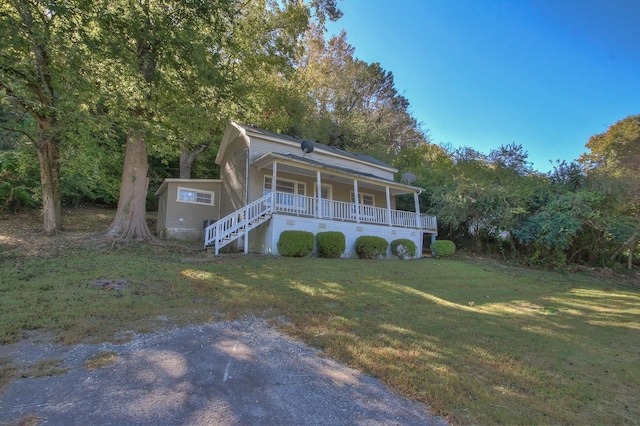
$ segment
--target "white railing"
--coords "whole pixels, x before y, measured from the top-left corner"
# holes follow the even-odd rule
[[[318,198],[277,192],[276,198],[275,212],[300,216],[316,217],[332,220],[388,225],[397,227],[416,228],[433,231],[437,231],[437,220],[435,216],[420,214],[420,223],[418,223],[418,215],[414,212],[401,211],[365,205],[357,205],[353,203],[322,199],[318,210]],[[389,218],[389,212],[391,216],[391,222]]]
[[[257,220],[261,217],[272,212],[272,194],[267,194],[261,198],[230,214],[217,221],[205,229],[205,247],[214,247],[216,256],[220,247],[224,239],[228,238],[233,234],[243,230],[247,233],[249,225]]]

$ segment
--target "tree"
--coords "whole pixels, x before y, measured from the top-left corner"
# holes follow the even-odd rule
[[[636,225],[628,231],[628,236],[615,252],[628,249],[628,268],[632,267],[634,252],[640,241],[640,115],[631,115],[611,125],[606,132],[592,136],[585,146],[591,151],[583,155],[579,160],[587,170],[587,174],[593,185],[608,196],[608,205],[612,213],[632,218]]]
[[[523,149],[522,145],[512,143],[507,145],[501,145],[498,149],[490,151],[488,158],[489,163],[497,167],[509,170],[519,175],[524,176],[532,172],[531,163],[527,161],[528,159],[528,153]]]
[[[65,1],[17,0],[7,0],[0,3],[0,31],[3,35],[0,39],[0,89],[3,96],[14,110],[18,119],[12,123],[3,122],[4,129],[9,128],[24,135],[36,150],[40,166],[40,180],[42,188],[43,231],[48,235],[56,234],[61,228],[60,173],[60,148],[68,129],[65,123],[73,114],[79,114],[73,91],[82,85],[78,72],[79,66],[77,47],[73,42],[77,34],[74,18],[76,12],[71,3]],[[30,116],[33,121],[26,122],[22,119],[24,115]]]
[[[378,62],[369,64],[354,57],[355,49],[347,41],[346,31],[325,41],[323,27],[312,26],[305,36],[305,53],[297,67],[310,98],[305,120],[298,125],[297,133],[307,138],[317,140],[331,146],[363,153],[372,153],[384,160],[391,160],[402,148],[416,146],[427,141],[426,133],[422,130],[420,125],[410,114],[408,100],[397,93],[392,73],[383,69]]]
[[[112,120],[126,130],[126,146],[118,206],[115,218],[106,233],[107,237],[118,239],[149,239],[153,237],[146,223],[146,199],[149,180],[148,175],[147,144],[155,139],[161,147],[166,128],[162,125],[175,116],[176,111],[185,112],[179,106],[190,98],[192,85],[189,81],[194,80],[209,89],[213,86],[212,81],[219,77],[215,60],[220,54],[212,53],[220,50],[221,39],[225,33],[227,21],[232,19],[235,12],[233,1],[212,3],[188,2],[159,2],[148,0],[139,2],[111,1],[95,2],[87,26],[93,26],[92,38],[88,41],[94,54],[94,63],[101,69],[95,77],[103,88],[104,103]]]
[[[93,3],[93,11],[86,25],[92,27],[90,44],[104,101],[112,121],[126,130],[127,138],[121,188],[116,217],[105,235],[118,239],[148,239],[152,237],[145,220],[145,202],[148,184],[147,146],[162,156],[169,156],[178,151],[185,153],[184,172],[200,147],[209,143],[211,135],[217,133],[228,118],[237,118],[242,110],[255,111],[251,91],[269,71],[285,69],[299,52],[299,37],[308,25],[309,11],[305,4],[297,1],[273,1],[247,2],[236,0],[213,2],[192,2],[147,0],[136,2],[103,0]],[[315,5],[331,7],[332,1],[317,1]]]

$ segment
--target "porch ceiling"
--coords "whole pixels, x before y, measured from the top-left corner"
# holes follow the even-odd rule
[[[251,163],[259,170],[264,169],[273,169],[274,162],[278,163],[277,170],[310,177],[315,180],[317,171],[321,171],[321,179],[324,181],[330,181],[349,185],[353,184],[354,179],[358,181],[358,185],[363,188],[368,188],[377,189],[389,187],[391,195],[395,195],[410,194],[422,191],[422,188],[411,186],[377,177],[372,175],[338,167],[290,154],[267,153]]]

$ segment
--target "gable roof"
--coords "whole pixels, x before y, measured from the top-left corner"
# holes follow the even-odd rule
[[[243,135],[248,145],[251,137],[279,142],[288,145],[299,147],[304,142],[311,143],[314,149],[327,154],[341,157],[375,166],[375,167],[384,169],[395,174],[398,170],[387,164],[371,156],[345,151],[332,146],[322,144],[318,142],[276,133],[254,126],[239,124],[234,122],[230,122],[225,131],[215,162],[219,165],[229,144],[238,136]]]
[[[241,127],[248,133],[255,133],[253,134],[284,140],[299,145],[305,141],[311,143],[315,149],[319,149],[323,151],[334,153],[341,156],[366,162],[370,163],[377,166],[393,169],[393,167],[373,157],[361,154],[345,151],[329,145],[322,144],[318,142],[281,134],[269,131],[255,126],[239,125]]]

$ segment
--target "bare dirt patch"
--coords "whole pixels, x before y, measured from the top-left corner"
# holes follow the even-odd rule
[[[63,232],[53,236],[46,236],[42,231],[42,219],[39,210],[27,210],[14,214],[0,216],[0,258],[50,256],[55,255],[57,251],[72,247],[81,246],[105,231],[113,219],[116,210],[107,208],[92,207],[88,208],[77,208],[63,209],[62,215],[63,227]]]

